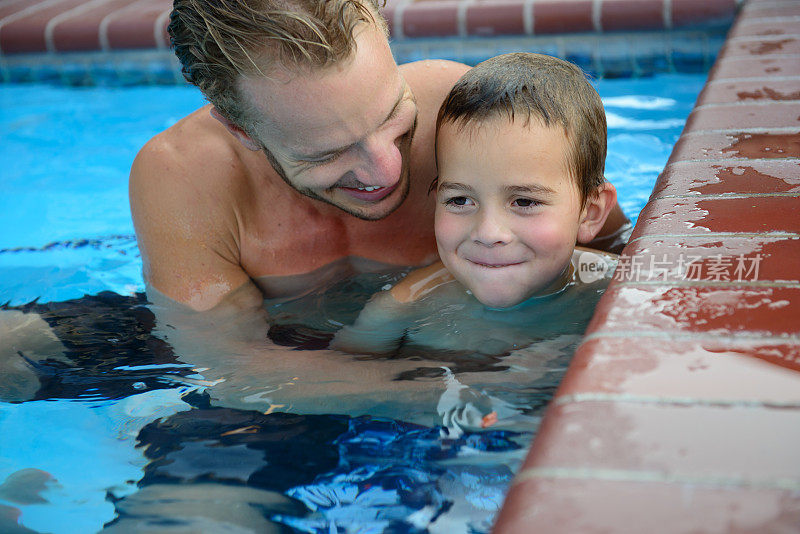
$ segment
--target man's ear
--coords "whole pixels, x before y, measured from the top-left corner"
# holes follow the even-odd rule
[[[243,144],[247,149],[254,151],[260,151],[261,147],[240,127],[221,114],[216,108],[212,106],[211,111],[211,115],[225,126],[227,130]]]
[[[590,242],[599,233],[611,211],[616,204],[617,196],[615,187],[610,182],[604,182],[587,198],[582,212],[577,237],[577,241],[584,244]]]

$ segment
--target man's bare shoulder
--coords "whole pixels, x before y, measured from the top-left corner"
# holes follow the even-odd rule
[[[245,163],[242,158],[244,147],[237,147],[238,141],[230,135],[224,127],[212,118],[206,105],[154,137],[144,145],[137,156],[133,166],[132,179],[165,185],[190,180],[194,187],[231,187],[245,170]]]
[[[471,67],[457,62],[442,60],[426,60],[405,64],[400,66],[401,71],[416,97],[419,108],[425,113],[429,108],[433,113],[434,119],[440,105],[454,84]]]
[[[446,269],[441,261],[438,261],[433,264],[413,271],[391,289],[390,293],[398,302],[405,303],[415,302],[442,285],[454,280],[452,274]]]
[[[240,231],[238,198],[247,198],[247,165],[234,143],[239,142],[227,133],[221,124],[217,127],[207,108],[201,108],[149,141],[138,154],[132,166],[129,184],[130,204],[147,282],[174,300],[188,304],[195,309],[206,309],[217,303],[224,293],[246,282],[248,278],[240,266]]]
[[[425,96],[430,93],[434,93],[443,97],[460,77],[471,68],[467,65],[453,61],[443,60],[424,60],[401,65],[400,70],[406,80],[411,86],[416,97]]]
[[[235,139],[216,128],[206,108],[201,108],[153,138],[140,150],[132,165],[129,183],[129,193],[133,217],[138,234],[146,239],[155,232],[182,233],[186,239],[195,234],[212,231],[222,231],[234,221],[233,210],[237,197],[244,195],[240,190],[245,179],[245,167],[233,143]]]
[[[421,184],[425,191],[436,174],[433,149],[436,118],[440,105],[454,84],[470,67],[453,61],[435,60],[426,60],[400,65],[401,72],[415,97],[419,112],[417,118],[417,127],[412,148],[412,176],[416,183]]]

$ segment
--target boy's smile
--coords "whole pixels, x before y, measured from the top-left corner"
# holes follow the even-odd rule
[[[534,295],[548,293],[564,283],[562,277],[569,265],[579,229],[586,216],[577,186],[567,166],[570,144],[562,127],[544,127],[535,117],[527,124],[519,117],[514,124],[502,115],[479,123],[442,124],[437,141],[439,179],[437,191],[436,234],[440,257],[446,268],[482,302],[488,306],[501,308],[513,306]]]

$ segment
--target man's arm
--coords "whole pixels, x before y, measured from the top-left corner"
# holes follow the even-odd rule
[[[132,167],[129,186],[131,209],[143,262],[143,272],[146,283],[172,299],[197,311],[210,309],[236,288],[252,282],[239,264],[239,233],[235,202],[238,174],[243,172],[235,151],[229,146],[192,129],[188,124],[179,124],[151,140],[138,154]]]

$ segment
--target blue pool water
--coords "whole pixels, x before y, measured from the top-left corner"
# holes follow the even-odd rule
[[[190,87],[74,88],[28,85],[1,85],[0,90],[0,131],[4,132],[0,153],[3,169],[0,188],[0,299],[19,305],[37,298],[44,301],[63,300],[106,290],[128,295],[143,288],[127,197],[127,177],[132,159],[140,147],[151,137],[204,103],[202,96]],[[673,74],[635,80],[600,80],[597,85],[606,105],[609,131],[606,177],[616,186],[623,211],[634,220],[646,202],[657,174],[661,171],[706,76]]]
[[[167,344],[151,335],[152,320],[142,296],[141,266],[127,202],[127,174],[136,151],[151,137],[204,103],[198,92],[190,87],[72,88],[40,85],[0,85],[0,163],[0,301],[6,308],[40,313],[61,343],[67,358],[37,354],[40,363],[30,363],[41,384],[27,402],[0,402],[0,532],[8,510],[19,509],[26,527],[43,532],[63,532],[124,531],[130,519],[157,526],[165,517],[154,513],[152,503],[170,500],[169,517],[197,527],[215,524],[228,508],[250,503],[235,518],[241,528],[259,532],[278,525],[300,532],[485,532],[533,432],[484,431],[442,440],[440,429],[406,421],[337,415],[266,414],[210,403],[203,376],[191,365],[175,357]],[[601,80],[596,84],[607,108],[610,146],[605,175],[617,188],[621,206],[633,220],[644,205],[705,79],[705,75],[670,74],[635,80]],[[526,390],[524,397],[535,419],[556,386],[570,354],[552,360],[555,371]],[[356,304],[397,275],[389,273],[332,286],[323,296],[353,295]],[[293,330],[285,336],[295,347],[328,341],[323,334]],[[0,370],[10,350],[13,332],[0,332]],[[22,502],[13,500],[23,487],[42,497]],[[459,355],[458,365],[467,368],[483,361]],[[202,500],[207,487],[215,491],[216,505]]]

